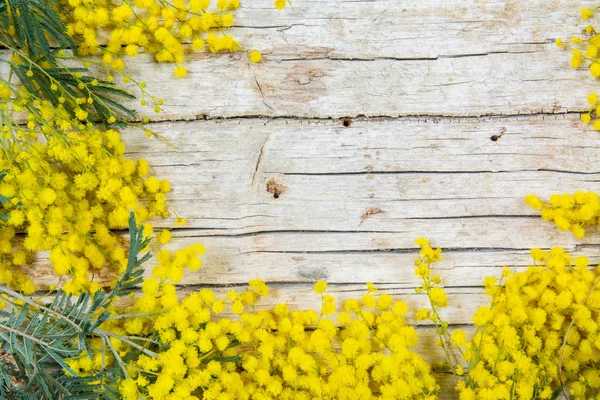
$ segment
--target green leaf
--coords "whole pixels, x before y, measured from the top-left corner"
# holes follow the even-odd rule
[[[555,400],[563,393],[563,389],[564,388],[560,387],[554,390],[550,399],[551,400]]]
[[[23,304],[15,303],[11,312],[0,311],[0,323],[11,329],[0,329],[0,351],[9,353],[14,360],[15,367],[3,369],[0,357],[0,399],[5,392],[6,383],[16,379],[25,383],[21,389],[9,390],[19,395],[18,399],[82,399],[99,398],[99,392],[104,399],[116,400],[121,398],[117,387],[124,372],[116,365],[108,365],[96,374],[88,377],[77,376],[76,372],[67,364],[66,360],[80,357],[84,350],[90,355],[94,353],[90,340],[96,339],[102,334],[96,330],[109,316],[108,308],[118,296],[122,296],[141,281],[142,272],[141,263],[147,259],[149,254],[140,257],[139,251],[148,244],[148,240],[143,237],[142,228],[137,226],[133,212],[129,220],[130,234],[130,249],[126,270],[108,294],[100,292],[92,296],[84,294],[75,298],[60,290],[56,292],[52,301],[40,304],[0,285],[0,291],[24,302]],[[123,357],[126,363],[140,353],[136,348]]]
[[[79,375],[70,367],[64,361],[62,357],[49,348],[45,347],[44,351],[51,357],[64,369],[71,374],[75,376]]]
[[[6,40],[13,42],[21,49],[27,51],[29,56],[37,62],[49,61],[51,65],[55,65],[55,60],[49,44],[49,40],[58,44],[61,48],[70,49],[76,54],[77,48],[73,41],[66,33],[66,26],[52,5],[58,5],[54,0],[4,0],[2,7],[3,11],[1,15],[3,29],[2,33]],[[14,38],[6,34],[11,25],[15,28]]]

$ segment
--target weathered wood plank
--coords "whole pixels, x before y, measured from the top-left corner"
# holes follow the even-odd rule
[[[293,58],[321,58],[359,60],[370,60],[378,58],[409,59],[432,59],[442,57],[456,57],[498,53],[530,51],[561,37],[580,32],[580,26],[585,26],[578,11],[583,5],[596,6],[592,0],[563,0],[550,2],[538,0],[527,2],[520,0],[455,0],[451,1],[437,0],[379,0],[375,1],[345,0],[301,1],[282,11],[275,10],[272,0],[250,0],[241,3],[241,7],[234,12],[235,24],[224,32],[234,37],[244,49],[257,49],[274,61]],[[108,36],[100,31],[99,42],[105,44]]]
[[[277,13],[268,0],[249,3],[238,12],[239,27],[232,32],[248,47],[262,49],[266,54],[264,64],[252,65],[241,55],[210,57],[201,54],[190,57],[185,90],[169,81],[172,65],[157,66],[148,58],[138,57],[128,63],[136,76],[147,81],[150,87],[167,101],[161,119],[188,119],[200,116],[227,117],[246,115],[329,117],[364,115],[396,116],[401,115],[457,115],[526,114],[542,112],[561,112],[583,108],[587,89],[580,83],[586,73],[569,70],[567,56],[550,44],[556,36],[565,36],[578,31],[578,8],[582,5],[571,0],[551,2],[495,1],[473,1],[463,2],[435,0],[420,2],[387,0],[374,2],[304,2],[295,9]],[[142,115],[153,115],[147,109]]]
[[[579,30],[578,9],[582,4],[573,0],[524,2],[519,0],[467,1],[426,0],[422,2],[386,0],[374,1],[307,1],[283,12],[273,11],[272,0],[248,1],[238,12],[239,25],[230,32],[249,48],[262,49],[266,55],[263,64],[251,64],[245,54],[211,56],[203,53],[190,55],[186,66],[189,72],[185,80],[172,82],[172,64],[157,64],[148,54],[128,59],[128,69],[136,79],[147,81],[149,90],[165,100],[164,113],[154,114],[151,107],[143,107],[138,115],[165,120],[265,115],[311,117],[437,115],[465,116],[506,115],[576,111],[584,107],[588,89],[584,79],[592,80],[586,72],[570,70],[568,56],[551,43],[556,36],[567,36]],[[130,106],[138,108],[137,101]]]
[[[523,197],[531,191],[545,198],[553,193],[600,189],[598,178],[600,151],[595,142],[598,133],[584,129],[576,116],[477,120],[380,120],[356,120],[350,128],[344,128],[336,121],[313,122],[289,120],[235,120],[156,124],[155,129],[179,148],[174,151],[162,142],[148,140],[137,132],[124,135],[134,158],[142,156],[149,160],[158,175],[173,181],[172,203],[201,234],[237,235],[268,231],[338,231],[394,233],[412,231],[429,222],[449,230],[464,223],[464,228],[479,230],[489,223],[504,230],[514,220],[514,226],[523,229],[544,225],[537,219],[527,220],[538,213],[523,204]],[[493,247],[514,247],[516,242],[509,238],[507,243],[489,245]],[[489,138],[503,131],[507,132],[495,142]],[[563,239],[568,237],[553,230],[547,232]],[[268,182],[280,184],[275,191]],[[461,218],[469,221],[458,222],[448,218]],[[485,223],[472,218],[485,218]]]
[[[420,283],[414,275],[413,261],[418,251],[412,242],[418,233],[377,234],[359,233],[281,233],[259,234],[248,237],[195,237],[191,231],[191,237],[176,237],[169,248],[174,249],[200,242],[207,247],[203,269],[195,273],[188,273],[180,284],[211,285],[243,284],[256,276],[270,282],[307,282],[323,279],[335,283],[358,283],[370,281],[381,283],[391,283],[407,289],[413,288]],[[473,248],[445,249],[445,259],[435,267],[446,285],[452,287],[480,287],[485,276],[491,275],[499,277],[504,265],[519,271],[532,263],[525,243],[523,249],[499,248],[489,248],[497,243],[502,244],[502,236],[494,240],[482,230],[483,242],[487,240],[491,244]],[[539,241],[540,246],[563,245],[568,251],[587,255],[595,265],[600,261],[596,245],[564,245],[564,241],[543,237]],[[32,271],[40,288],[46,288],[58,280],[52,276],[46,254],[41,254]],[[446,233],[433,234],[427,231],[434,245],[444,242],[452,244],[452,236],[460,236],[464,231],[447,229]],[[548,229],[541,226],[528,228],[534,233],[543,233]],[[508,229],[503,233],[506,237],[518,235],[519,230]],[[148,265],[148,277],[152,263]],[[489,229],[499,229],[492,225]]]
[[[524,204],[523,197],[531,192],[574,192],[583,188],[592,191],[598,189],[598,183],[590,178],[558,181],[565,178],[563,174],[552,173],[480,174],[463,176],[423,173],[423,174],[392,176],[387,174],[374,176],[370,179],[364,176],[325,177],[319,176],[297,178],[284,175],[277,175],[266,182],[279,182],[282,188],[275,192],[275,196],[267,191],[270,187],[263,183],[258,189],[260,193],[249,191],[243,194],[235,187],[227,194],[228,187],[223,185],[223,192],[216,193],[206,192],[194,198],[192,193],[207,190],[202,187],[190,187],[188,194],[183,186],[180,193],[175,194],[172,203],[178,211],[189,218],[189,226],[203,230],[216,230],[215,234],[245,234],[263,231],[297,230],[304,231],[379,231],[390,233],[395,232],[402,223],[416,228],[421,222],[412,220],[461,218],[465,219],[485,218],[500,226],[503,218],[510,217],[522,220],[515,223],[524,227],[536,225],[536,221],[523,220],[538,214]],[[462,197],[454,191],[462,186],[472,197]],[[476,222],[468,222],[469,226],[474,228],[480,225]],[[208,199],[212,195],[219,195],[220,199]],[[181,168],[167,170],[182,172]],[[429,193],[429,198],[418,196]],[[404,188],[412,184],[413,190]],[[511,184],[515,189],[508,193]],[[529,180],[536,182],[529,186]],[[165,221],[157,221],[161,226]]]
[[[529,2],[514,0],[493,0],[489,1],[463,0],[458,1],[430,0],[416,1],[408,0],[346,1],[333,0],[313,1],[299,1],[282,12],[274,11],[271,0],[254,0],[244,2],[236,14],[236,26],[231,33],[248,48],[258,48],[268,56],[364,59],[387,57],[394,58],[429,58],[498,52],[526,51],[559,37],[578,32],[578,27],[583,25],[578,10],[585,5],[594,6],[594,1],[563,0],[550,2],[538,0]]]
[[[409,291],[419,283],[413,275],[413,260],[416,253],[415,238],[424,235],[448,252],[444,261],[437,266],[447,287],[479,287],[485,275],[498,275],[504,265],[520,269],[530,264],[528,248],[558,245],[591,256],[594,263],[598,261],[594,236],[578,241],[535,216],[536,212],[525,205],[522,199],[530,191],[546,197],[552,193],[599,189],[597,133],[583,129],[576,116],[540,117],[519,118],[443,119],[356,120],[349,129],[335,121],[277,120],[245,119],[154,124],[154,128],[180,148],[175,151],[161,141],[147,139],[142,133],[130,132],[123,135],[133,157],[147,157],[158,174],[173,181],[172,205],[189,220],[189,227],[175,231],[172,249],[200,241],[208,247],[203,270],[186,276],[182,285],[218,285],[239,284],[258,276],[270,282],[304,282],[324,279],[337,284],[356,284],[368,281],[392,283]],[[41,256],[37,282],[46,286],[56,281],[47,274],[47,261]],[[267,189],[267,182],[273,177],[286,187],[277,199]],[[471,160],[481,154],[494,160],[499,170]],[[507,132],[495,143],[489,137],[504,128]],[[167,226],[169,221],[156,221],[156,226]],[[554,161],[540,165],[546,158]]]
[[[585,100],[589,88],[581,80],[590,79],[586,72],[572,70],[568,65],[568,57],[551,44],[541,45],[541,49],[522,53],[494,53],[469,57],[458,57],[418,60],[376,59],[372,61],[357,61],[325,59],[268,61],[253,65],[240,54],[215,57],[192,55],[187,66],[189,73],[183,88],[171,82],[172,65],[158,65],[146,56],[139,56],[128,63],[134,76],[147,82],[152,91],[164,99],[163,113],[157,115],[149,108],[140,109],[140,115],[163,120],[248,116],[338,117],[363,115],[372,116],[438,115],[459,116],[504,115],[565,112],[585,109]]]
[[[145,157],[154,167],[189,166],[206,171],[195,178],[205,180],[225,169],[235,168],[244,175],[237,177],[245,182],[259,174],[354,174],[444,172],[501,172],[546,170],[563,172],[586,173],[600,171],[600,150],[597,133],[580,122],[577,116],[548,116],[543,115],[512,118],[386,118],[350,119],[350,128],[343,127],[342,121],[334,120],[243,118],[236,119],[152,124],[151,128],[167,138],[177,149],[172,148],[157,140],[150,140],[138,131],[123,133],[129,154],[134,157]],[[497,141],[491,141],[492,136],[498,136],[505,131]]]

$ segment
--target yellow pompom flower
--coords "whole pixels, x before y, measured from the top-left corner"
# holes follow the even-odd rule
[[[158,241],[162,244],[166,244],[170,242],[172,239],[171,233],[169,230],[165,229],[162,229],[157,236]]]
[[[571,64],[572,68],[577,69],[581,65],[582,57],[582,53],[581,51],[577,49],[573,49],[572,53]]]
[[[187,71],[184,66],[178,66],[174,71],[174,75],[178,78],[183,78],[187,75]]]
[[[287,0],[275,0],[275,1],[274,5],[276,9],[281,10],[285,8],[287,3]]]
[[[0,84],[0,99],[4,100],[8,100],[11,96],[12,95],[12,91],[5,85],[1,83]]]
[[[262,59],[262,54],[258,51],[255,50],[250,53],[250,61],[254,63],[259,63]]]
[[[583,20],[588,20],[591,16],[592,18],[593,12],[588,7],[585,7],[580,9],[580,13]]]
[[[590,65],[590,71],[591,75],[595,78],[599,78],[600,76],[600,64],[596,62],[595,62]]]
[[[429,319],[431,311],[428,309],[426,308],[418,310],[415,314],[415,319],[419,321],[425,320]]]
[[[377,294],[378,292],[378,291],[374,286],[373,282],[367,282],[366,285],[369,293]]]
[[[533,194],[528,194],[525,198],[525,203],[536,210],[541,210],[543,206],[543,204],[538,198],[538,197]]]
[[[473,316],[472,321],[473,319],[473,324],[477,327],[482,327],[488,323],[492,316],[492,312],[490,308],[486,306],[482,306],[477,310]]]
[[[446,307],[448,304],[448,302],[445,291],[441,288],[435,287],[436,288],[432,288],[430,294],[430,298],[433,304],[440,307]]]
[[[313,289],[316,294],[322,294],[326,290],[328,285],[327,284],[325,281],[319,280],[314,284]]]

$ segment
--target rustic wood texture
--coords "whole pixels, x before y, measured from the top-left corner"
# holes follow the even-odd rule
[[[191,55],[186,80],[172,81],[172,65],[158,65],[145,55],[128,61],[136,77],[146,81],[150,90],[166,100],[163,114],[144,109],[139,114],[157,121],[150,126],[174,144],[176,149],[133,130],[123,135],[130,157],[147,159],[158,176],[172,180],[171,204],[190,224],[174,232],[173,248],[200,241],[208,247],[203,269],[184,278],[185,291],[209,284],[221,293],[258,276],[271,283],[274,302],[287,302],[295,307],[318,307],[321,301],[311,293],[311,283],[326,278],[339,301],[363,293],[367,280],[407,302],[413,311],[426,305],[425,298],[413,293],[418,282],[413,275],[414,239],[423,235],[445,250],[445,259],[436,267],[448,289],[450,304],[443,314],[451,324],[469,324],[472,312],[487,301],[480,283],[486,275],[499,276],[504,265],[521,270],[529,264],[529,248],[561,246],[598,262],[598,231],[579,241],[540,219],[522,200],[530,191],[544,198],[555,192],[600,191],[600,150],[597,133],[581,125],[578,113],[586,108],[585,97],[595,84],[587,72],[569,68],[569,55],[553,46],[554,39],[581,31],[578,9],[592,1],[463,0],[294,1],[294,9],[274,12],[271,0],[251,0],[239,10],[233,34],[249,49],[261,49],[265,55],[263,64],[251,64],[244,54],[215,56]],[[421,326],[420,352],[429,360],[441,358],[432,327]],[[43,286],[54,282],[48,273],[47,254],[38,260],[38,282]],[[452,394],[452,380],[441,374],[445,394]],[[156,226],[169,226],[172,221],[156,221]]]
[[[543,1],[505,0],[424,1],[388,0],[366,1],[297,1],[293,8],[280,12],[273,10],[271,0],[255,0],[239,9],[234,34],[246,48],[263,50],[266,62],[252,65],[244,54],[217,56],[193,55],[185,85],[190,90],[182,90],[170,80],[172,65],[155,65],[150,58],[138,57],[128,62],[136,76],[147,81],[150,87],[166,100],[163,114],[154,117],[165,119],[189,119],[209,117],[266,116],[313,117],[431,115],[467,116],[504,115],[562,112],[578,110],[585,106],[586,86],[581,84],[582,76],[569,69],[567,56],[554,48],[553,41],[558,36],[566,36],[579,31],[583,25],[579,20],[578,10],[585,2],[570,0]],[[153,116],[150,107],[142,114]]]

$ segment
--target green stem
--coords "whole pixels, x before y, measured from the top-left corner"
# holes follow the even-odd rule
[[[107,331],[99,329],[95,329],[94,333],[100,336],[111,337],[122,341],[151,357],[156,358],[158,357],[158,354],[147,349],[133,342],[126,337]]]
[[[121,369],[123,372],[125,379],[129,378],[126,367],[123,362],[118,353],[112,344],[108,336],[102,336],[102,338],[106,343],[110,349],[114,356]]]
[[[5,330],[16,334],[41,346],[55,351],[60,354],[65,352],[65,349],[60,349],[56,348],[49,344],[37,338],[19,330],[11,327],[0,322],[0,327]],[[80,350],[69,350],[68,353],[78,354]]]

